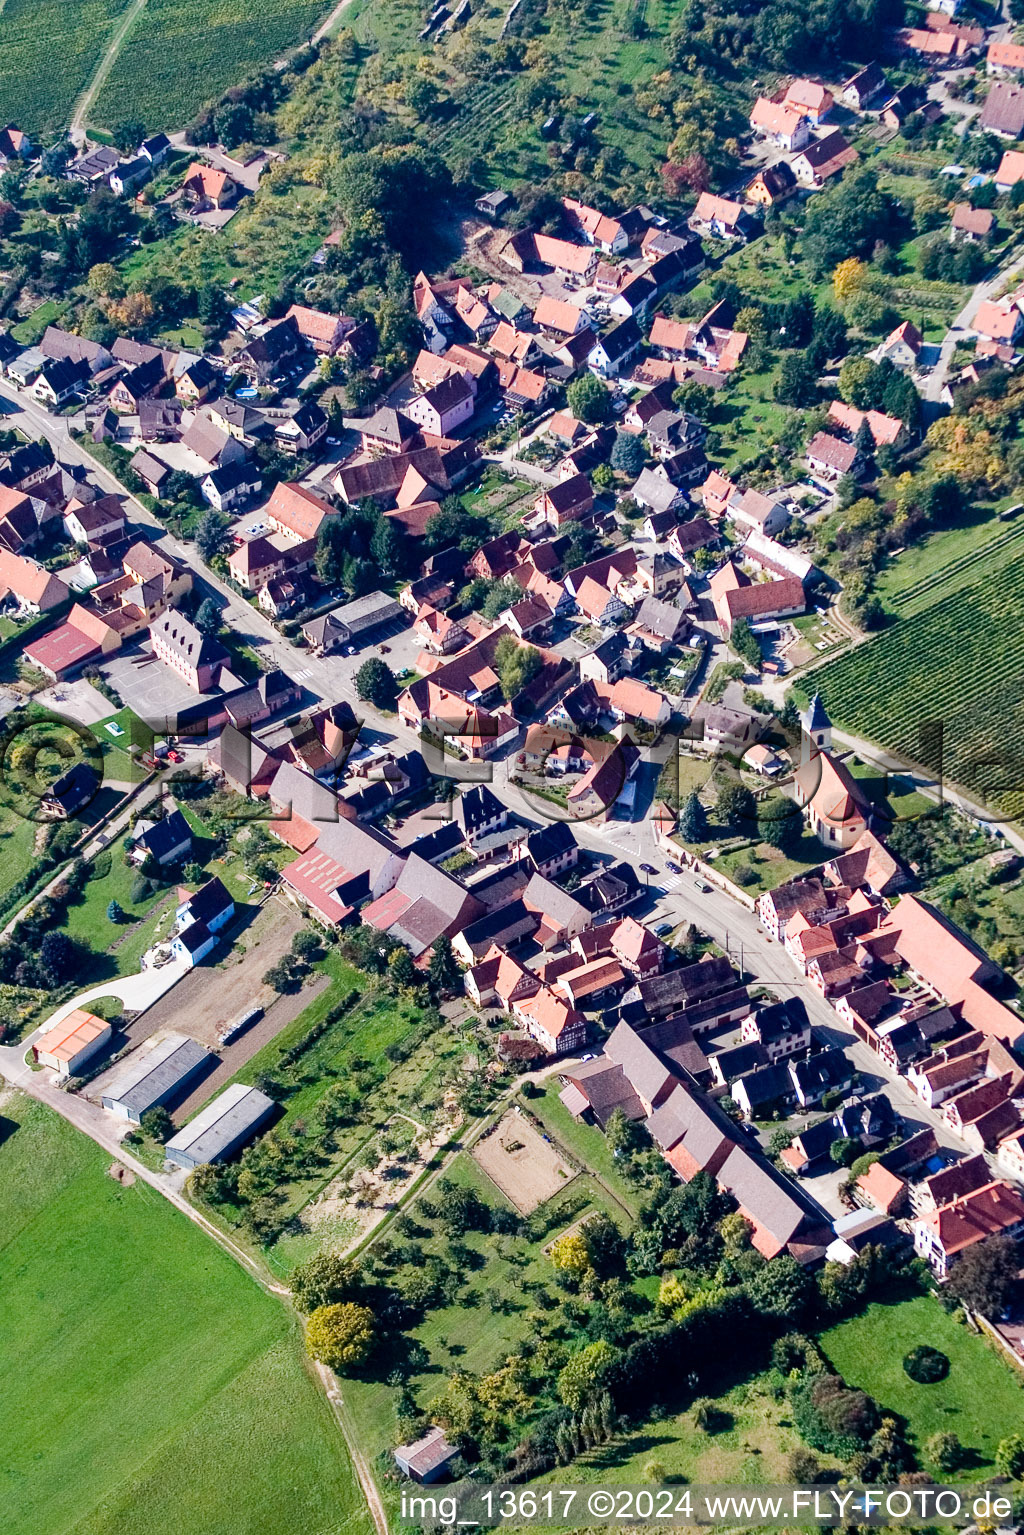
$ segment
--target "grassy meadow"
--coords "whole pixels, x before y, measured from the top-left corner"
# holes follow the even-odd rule
[[[0,1104],[0,1278],[6,1315],[0,1346],[6,1424],[2,1452],[6,1535],[180,1535],[181,1530],[246,1535],[258,1527],[262,1535],[367,1535],[371,1526],[340,1435],[302,1360],[297,1330],[281,1303],[267,1295],[223,1252],[145,1184],[125,1187],[106,1175],[110,1158],[45,1107],[12,1095]]]
[[[931,1295],[916,1295],[884,1303],[871,1303],[864,1312],[829,1329],[819,1338],[824,1353],[847,1382],[870,1393],[883,1409],[898,1413],[906,1422],[912,1442],[923,1462],[928,1439],[937,1432],[953,1432],[973,1455],[961,1474],[972,1481],[992,1471],[995,1448],[1001,1439],[1019,1429],[1024,1415],[1024,1378],[995,1354],[994,1347],[953,1319]],[[910,1350],[923,1342],[943,1352],[950,1361],[950,1373],[940,1382],[924,1385],[913,1382],[903,1369],[903,1359]]]

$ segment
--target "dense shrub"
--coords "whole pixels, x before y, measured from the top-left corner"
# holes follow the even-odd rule
[[[903,1360],[904,1371],[914,1381],[920,1384],[933,1384],[943,1379],[949,1374],[950,1364],[947,1356],[930,1345],[920,1344],[910,1351]]]
[[[792,1393],[793,1418],[800,1434],[812,1448],[846,1460],[866,1448],[879,1425],[879,1415],[876,1403],[863,1391],[851,1388],[837,1375],[823,1373],[806,1378],[797,1384]]]

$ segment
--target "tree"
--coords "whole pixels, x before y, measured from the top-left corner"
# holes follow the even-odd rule
[[[217,634],[221,626],[221,619],[220,608],[216,600],[208,596],[200,605],[195,615],[195,625],[203,634],[212,636]]]
[[[219,513],[211,509],[203,513],[196,528],[194,539],[197,551],[205,563],[209,564],[222,548],[225,540],[225,528]]]
[[[757,1270],[746,1284],[748,1296],[758,1312],[788,1325],[798,1322],[807,1310],[814,1288],[813,1281],[803,1268],[789,1254],[781,1254]]]
[[[567,391],[567,402],[572,413],[578,420],[590,424],[599,424],[607,421],[612,413],[612,402],[607,386],[593,374],[588,371],[569,384]]]
[[[833,274],[833,289],[837,302],[842,304],[855,293],[859,292],[864,286],[869,274],[869,269],[866,263],[855,258],[848,258],[839,263]]]
[[[76,957],[75,945],[63,932],[49,931],[42,936],[35,965],[39,984],[48,989],[54,989],[62,984],[72,973]]]
[[[550,1251],[551,1262],[557,1271],[578,1279],[588,1272],[592,1266],[586,1237],[581,1230],[565,1235],[552,1244]]]
[[[138,119],[127,119],[114,125],[111,131],[111,136],[114,146],[124,155],[128,155],[137,148],[146,136],[146,130],[145,123]]]
[[[542,662],[540,652],[534,647],[521,644],[512,634],[505,634],[499,641],[494,654],[494,663],[504,698],[509,701],[525,688],[540,669]]]
[[[165,1142],[173,1134],[174,1128],[173,1122],[167,1109],[162,1105],[156,1105],[141,1115],[140,1126],[146,1135],[159,1142]]]
[[[572,1354],[558,1376],[558,1393],[563,1404],[575,1412],[580,1411],[600,1395],[609,1371],[617,1356],[615,1348],[604,1339],[599,1339]]]
[[[764,813],[758,817],[758,831],[762,840],[770,846],[783,851],[797,842],[802,834],[803,825],[802,816],[790,800],[769,802]]]
[[[964,1448],[959,1438],[955,1433],[947,1431],[933,1434],[927,1442],[926,1451],[929,1460],[940,1472],[950,1472],[959,1468],[964,1459]]]
[[[154,317],[155,307],[149,294],[139,291],[125,294],[123,298],[110,301],[108,308],[108,318],[117,329],[123,332],[133,333],[146,331]]]
[[[727,781],[718,789],[715,808],[719,819],[729,825],[741,824],[753,827],[756,822],[756,802],[750,789],[738,781]]]
[[[387,576],[403,575],[408,563],[408,554],[405,537],[395,520],[382,515],[373,533],[370,544],[370,553],[379,570]]]
[[[696,793],[691,793],[682,804],[679,816],[679,834],[686,843],[699,843],[705,841],[707,834],[707,819],[705,810]]]
[[[1006,1307],[1010,1299],[1019,1265],[1016,1244],[1012,1237],[997,1235],[968,1247],[952,1267],[947,1283],[948,1289],[970,1309],[987,1317],[998,1316]]]
[[[121,905],[117,900],[112,898],[109,903],[107,909],[107,918],[111,923],[118,924],[124,921],[125,917],[125,913]]]
[[[120,297],[124,291],[123,281],[117,268],[111,262],[102,262],[94,265],[88,273],[87,284],[90,293],[99,298]]]
[[[291,952],[305,961],[311,961],[319,956],[324,948],[320,935],[311,929],[302,929],[294,935],[291,944]]]
[[[616,470],[632,478],[638,476],[644,467],[646,455],[641,438],[634,434],[620,430],[616,434],[610,456],[611,465]]]
[[[262,978],[263,984],[282,994],[299,989],[300,979],[295,973],[291,965],[283,960],[271,966],[264,974]]]
[[[358,1293],[359,1283],[358,1271],[354,1263],[331,1251],[323,1251],[295,1269],[291,1278],[292,1297],[298,1307],[307,1315],[320,1308],[351,1299]]]
[[[358,697],[380,709],[389,709],[393,707],[397,691],[396,680],[389,666],[378,657],[372,656],[361,664],[355,675],[355,684]]]
[[[829,1150],[830,1159],[834,1165],[848,1168],[861,1150],[861,1143],[858,1138],[840,1137],[831,1143]]]
[[[1024,1479],[1024,1434],[1014,1433],[1000,1441],[995,1452],[995,1462],[998,1470],[1005,1476],[1015,1481]]]
[[[443,935],[434,942],[428,969],[428,979],[432,993],[437,997],[443,997],[454,992],[462,974],[455,958],[450,937]]]
[[[839,377],[839,393],[842,400],[858,409],[865,410],[874,407],[880,369],[871,359],[864,357],[850,359],[843,364]]]
[[[404,946],[400,946],[391,953],[388,960],[388,971],[390,979],[395,987],[401,989],[411,988],[417,983],[418,975],[411,954]]]
[[[306,1328],[306,1345],[308,1354],[341,1373],[349,1373],[365,1363],[373,1350],[376,1339],[373,1313],[369,1308],[350,1301],[316,1307],[310,1316]]]
[[[802,408],[815,404],[818,396],[817,371],[812,360],[806,352],[790,352],[783,356],[773,388],[774,398],[780,403]]]
[[[748,620],[740,616],[733,624],[729,636],[730,647],[755,670],[760,672],[763,665],[763,656],[758,642],[750,627]]]

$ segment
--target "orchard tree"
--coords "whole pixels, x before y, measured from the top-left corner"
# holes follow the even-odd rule
[[[592,1267],[588,1245],[584,1233],[578,1231],[561,1236],[550,1248],[551,1261],[556,1271],[580,1280]]]
[[[558,1393],[563,1404],[575,1412],[585,1408],[600,1395],[609,1372],[617,1356],[615,1348],[604,1339],[599,1339],[572,1353],[558,1376]]]
[[[340,1373],[350,1373],[365,1364],[373,1350],[376,1340],[373,1312],[369,1308],[350,1301],[316,1307],[310,1316],[306,1328],[306,1345],[309,1355]]]
[[[323,1251],[295,1269],[291,1278],[292,1297],[298,1307],[307,1315],[320,1308],[353,1299],[359,1292],[359,1271],[354,1263],[331,1251]]]

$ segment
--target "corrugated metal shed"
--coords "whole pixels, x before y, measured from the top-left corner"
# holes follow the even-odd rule
[[[188,1037],[172,1032],[155,1036],[136,1051],[101,1099],[102,1107],[137,1124],[148,1109],[166,1102],[198,1075],[214,1057],[207,1049]]]
[[[167,1141],[165,1151],[167,1159],[185,1169],[225,1159],[253,1138],[274,1112],[276,1107],[274,1101],[255,1087],[235,1083],[226,1088],[183,1128]]]

